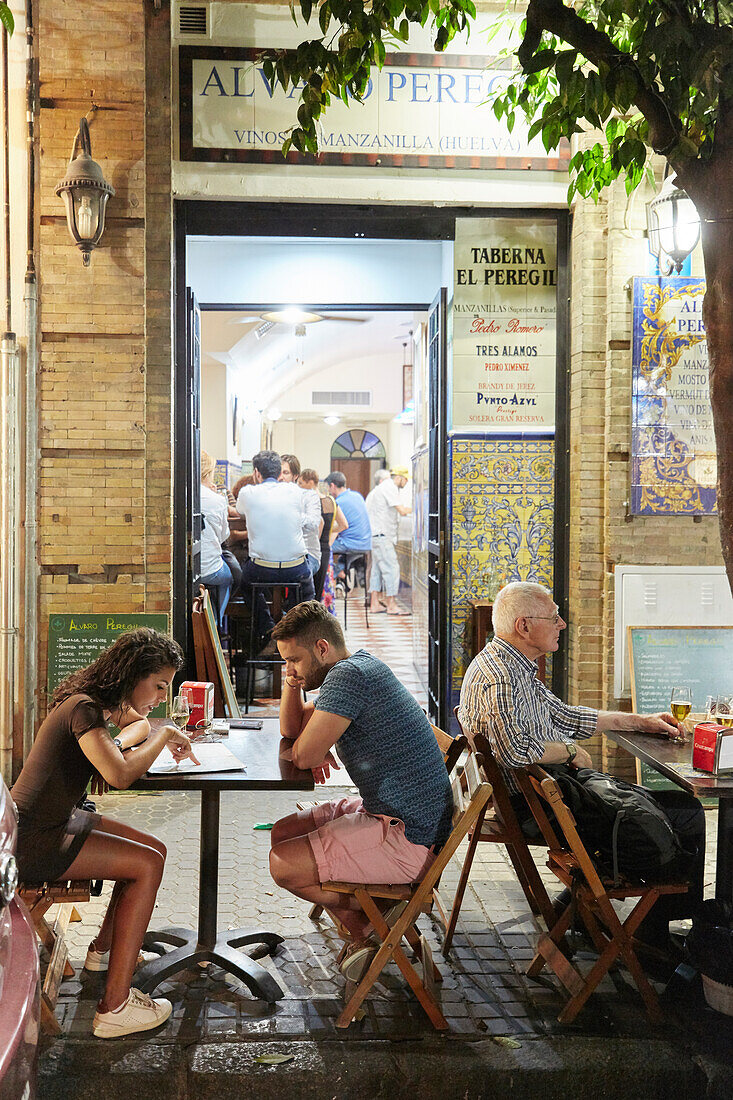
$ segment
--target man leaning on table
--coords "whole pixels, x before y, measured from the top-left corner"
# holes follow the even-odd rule
[[[276,883],[296,895],[329,910],[354,942],[340,967],[347,978],[358,979],[377,947],[369,940],[369,922],[354,899],[322,889],[321,883],[329,881],[408,883],[417,880],[427,870],[450,833],[453,805],[449,778],[430,724],[417,702],[384,663],[362,649],[349,653],[338,621],[314,600],[295,606],[272,631],[287,668],[280,710],[281,734],[293,742],[292,755],[296,766],[313,769],[316,779],[322,781],[336,764],[330,750],[335,747],[360,797],[341,798],[291,815],[277,822],[272,829],[271,873]],[[303,692],[321,688],[315,702],[303,702]],[[384,916],[389,925],[394,915],[387,911]]]
[[[578,743],[596,733],[611,730],[633,730],[675,736],[680,726],[670,713],[646,716],[622,712],[606,712],[562,702],[537,678],[537,657],[558,650],[560,632],[567,626],[549,592],[541,585],[528,582],[512,582],[501,589],[492,606],[493,638],[471,662],[461,688],[459,719],[466,733],[486,736],[504,776],[522,828],[531,822],[529,809],[513,776],[512,769],[532,764],[566,764],[573,768],[594,768],[589,753]],[[687,894],[662,896],[637,931],[637,936],[651,945],[668,948],[668,921],[690,916],[703,895],[705,824],[703,810],[698,800],[681,790],[654,790],[653,797],[665,811],[684,847],[696,854]]]

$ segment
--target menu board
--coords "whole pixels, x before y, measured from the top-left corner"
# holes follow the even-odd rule
[[[47,686],[49,703],[55,689],[68,675],[88,665],[125,632],[140,627],[148,627],[166,634],[170,631],[167,614],[134,613],[129,615],[55,614],[49,617],[48,650],[48,669]],[[156,716],[165,716],[166,707],[164,702],[151,713]]]
[[[692,713],[704,712],[708,695],[733,694],[733,627],[628,627],[628,645],[633,712],[643,714],[669,711],[671,689],[676,686],[689,687],[692,694]],[[655,788],[675,786],[648,765],[641,763],[641,781],[647,786]]]
[[[451,426],[455,431],[553,431],[555,421],[557,245],[555,222],[507,218],[457,219],[454,256],[452,409]]]
[[[709,363],[702,308],[706,285],[705,278],[676,276],[665,278],[634,278],[633,325],[632,464],[631,513],[645,515],[713,514],[716,510],[717,457],[709,392]]]

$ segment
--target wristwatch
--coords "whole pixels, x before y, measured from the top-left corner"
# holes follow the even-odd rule
[[[115,744],[121,752],[123,748],[121,740],[119,737],[114,737],[113,740],[114,744]]]
[[[566,751],[567,749],[568,758],[567,762],[569,763],[573,761],[577,753],[577,745],[573,742],[569,743],[565,743]]]

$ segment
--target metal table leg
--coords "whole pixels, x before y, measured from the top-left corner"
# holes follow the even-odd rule
[[[238,977],[256,997],[271,1003],[283,997],[281,986],[251,956],[236,949],[248,945],[256,945],[256,955],[271,954],[283,940],[278,934],[257,929],[236,929],[218,933],[217,925],[220,791],[214,789],[201,792],[201,813],[198,932],[177,926],[146,934],[144,948],[162,953],[160,958],[145,965],[135,976],[135,986],[149,994],[167,977],[200,962],[212,962]],[[173,947],[172,951],[165,952],[165,946]]]

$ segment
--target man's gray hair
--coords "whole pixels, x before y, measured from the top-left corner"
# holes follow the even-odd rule
[[[513,634],[515,621],[523,616],[541,615],[545,613],[547,598],[554,603],[553,596],[547,588],[537,583],[531,582],[514,581],[507,584],[498,593],[493,603],[492,612],[492,625],[495,633],[503,636]]]
[[[385,480],[390,477],[389,469],[381,468],[376,471],[374,478],[374,483],[375,487],[382,483]]]

